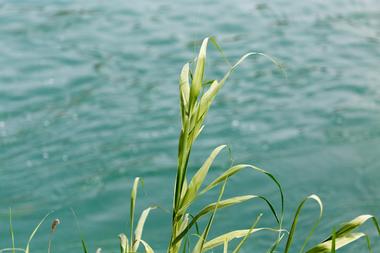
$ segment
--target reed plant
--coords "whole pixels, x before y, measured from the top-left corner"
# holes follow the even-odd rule
[[[205,38],[202,42],[198,56],[193,63],[194,69],[189,62],[183,66],[179,78],[179,93],[181,126],[178,144],[178,160],[173,195],[173,201],[171,215],[171,233],[168,242],[167,253],[191,252],[198,253],[220,250],[224,253],[230,252],[238,253],[242,248],[249,237],[262,231],[268,231],[276,234],[272,245],[266,252],[280,252],[287,253],[291,252],[310,253],[332,253],[362,238],[366,238],[369,252],[372,252],[368,235],[358,230],[362,224],[370,220],[380,236],[380,227],[375,217],[371,215],[361,215],[337,227],[333,227],[331,234],[318,244],[308,247],[308,243],[320,222],[323,212],[323,204],[319,197],[313,194],[304,198],[296,208],[290,228],[284,228],[284,195],[281,185],[274,175],[267,171],[250,164],[240,164],[234,165],[222,172],[207,185],[205,180],[214,161],[227,145],[221,145],[212,150],[208,157],[193,175],[189,176],[188,165],[193,145],[202,132],[207,114],[216,96],[234,70],[247,58],[253,56],[262,56],[278,65],[274,59],[262,53],[252,52],[245,54],[234,64],[230,64],[229,69],[225,75],[219,80],[206,81],[205,74],[206,56],[207,48],[210,41],[220,52],[221,49],[214,38]],[[209,238],[210,231],[212,231],[215,214],[222,209],[237,205],[255,198],[264,202],[273,217],[273,227],[259,227],[261,214],[244,229],[230,231],[213,238]],[[252,194],[248,195],[238,195],[228,198],[223,197],[225,188],[229,179],[243,170],[247,170],[265,175],[278,191],[280,203],[276,206],[265,196]],[[128,232],[129,236],[123,233],[119,234],[121,253],[132,253],[139,252],[141,244],[146,253],[154,253],[153,248],[142,237],[145,222],[149,214],[155,207],[149,207],[143,211],[135,226],[135,210],[138,187],[141,182],[140,178],[136,178],[131,191],[129,219],[130,228]],[[304,206],[307,201],[315,201],[319,209],[319,214],[305,240],[299,243],[300,249],[296,250],[292,247],[299,217]],[[194,214],[190,214],[189,210],[199,198],[215,188],[219,191],[218,198],[210,202]],[[47,217],[43,218],[32,233],[25,248],[15,248],[12,225],[10,221],[12,243],[12,247],[0,250],[0,252],[11,251],[19,251],[30,252],[30,242],[41,224]],[[82,238],[82,244],[84,253],[88,252],[85,242]],[[203,229],[199,229],[198,224],[204,224]],[[231,245],[232,240],[239,241]],[[56,219],[54,225],[60,223]],[[50,231],[53,235],[55,228]],[[189,238],[194,235],[195,240]],[[49,240],[49,253],[51,249]]]

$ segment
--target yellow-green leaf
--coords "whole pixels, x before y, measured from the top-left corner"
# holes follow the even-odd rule
[[[210,167],[218,154],[219,154],[222,149],[226,147],[226,145],[221,145],[214,149],[210,155],[200,168],[195,174],[192,178],[187,188],[186,194],[185,195],[181,204],[181,208],[179,212],[180,213],[184,213],[187,208],[197,196],[199,190],[205,178],[208,173]]]
[[[146,220],[148,216],[150,211],[156,207],[149,207],[143,211],[140,217],[135,230],[135,237],[133,247],[133,251],[137,252],[142,236],[143,228]]]

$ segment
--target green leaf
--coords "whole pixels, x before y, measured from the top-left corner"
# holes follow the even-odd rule
[[[361,238],[367,236],[363,233],[349,233],[335,239],[335,249],[339,249]],[[307,253],[330,253],[332,250],[332,240],[329,240],[320,244],[319,244],[306,252]]]
[[[218,246],[223,245],[226,241],[229,242],[232,240],[245,237],[248,233],[252,234],[261,231],[267,231],[278,232],[278,230],[270,228],[257,228],[255,229],[251,229],[235,230],[221,235],[213,239],[206,242],[203,249],[205,251],[210,250]]]
[[[84,252],[84,253],[88,253],[88,250],[86,245],[84,239],[81,239],[82,248]]]
[[[332,235],[331,252],[332,253],[336,253],[336,233],[334,228]]]
[[[204,244],[207,239],[209,232],[215,216],[217,210],[221,202],[221,199],[224,193],[225,188],[227,181],[227,179],[226,179],[223,184],[219,193],[218,199],[215,206],[214,206],[211,217],[210,217],[205,229],[198,241],[196,245],[193,250],[193,253],[201,253],[203,252]]]
[[[226,147],[226,145],[221,145],[214,149],[210,155],[201,167],[195,174],[188,185],[186,193],[181,204],[181,208],[179,212],[178,213],[180,214],[185,212],[188,207],[198,195],[198,192],[205,178],[208,173],[209,169],[216,157],[220,152],[222,149]]]
[[[224,172],[207,186],[200,192],[200,196],[201,195],[209,191],[222,182],[227,178],[230,177],[244,169],[251,169],[255,171],[263,174],[267,176],[275,183],[279,190],[281,201],[281,221],[283,216],[284,208],[284,200],[283,191],[281,186],[277,179],[270,173],[264,170],[252,165],[246,164],[241,164],[233,166]],[[274,212],[276,219],[278,220],[276,212]],[[269,201],[266,202],[269,203]]]
[[[202,87],[202,83],[204,74],[206,57],[207,46],[208,42],[208,38],[205,38],[202,43],[199,54],[197,60],[195,71],[192,82],[190,90],[190,108],[194,107],[195,102],[197,99],[199,94]]]
[[[182,123],[182,128],[188,116],[189,112],[189,95],[190,91],[189,76],[189,65],[188,63],[183,66],[180,76],[180,104]]]
[[[73,208],[71,208],[71,211],[74,217],[76,225],[80,235],[82,248],[84,252],[84,253],[88,253],[88,250],[85,243],[83,234],[82,234],[79,223],[78,218]]]
[[[206,206],[197,213],[186,228],[173,240],[173,244],[176,244],[179,240],[183,238],[183,237],[195,223],[198,219],[207,214],[214,211],[215,208],[219,208],[217,209],[223,208],[241,203],[254,198],[258,198],[258,196],[254,195],[242,195],[244,196],[239,196],[230,198],[217,202],[212,203]]]
[[[321,219],[323,214],[323,205],[320,199],[317,195],[312,194],[303,199],[299,205],[297,209],[294,217],[286,245],[284,253],[288,252],[293,241],[293,239],[296,228],[298,221],[299,216],[302,209],[307,200],[313,200],[317,202],[320,210],[318,219],[317,219],[312,228],[303,245],[300,251],[301,252],[302,252],[311,236],[313,234]]]
[[[9,226],[11,238],[12,246],[12,252],[15,253],[15,243],[14,234],[12,222],[12,210],[13,209],[9,208]]]
[[[138,185],[140,181],[140,177],[136,177],[132,188],[130,202],[130,233],[131,245],[134,241],[133,235],[134,221],[134,216],[136,200]]]
[[[380,236],[380,228],[378,223],[376,219],[373,215],[365,214],[367,215],[362,215],[358,216],[352,220],[343,224],[342,225],[335,233],[336,233],[336,237],[340,237],[348,233],[364,224],[364,223],[370,219],[372,220],[374,225],[377,230],[377,231]],[[332,239],[332,234],[331,236],[327,238],[324,242]]]
[[[329,252],[333,250],[335,243],[335,248],[338,249],[351,243],[363,237],[367,238],[368,247],[371,252],[369,239],[366,234],[362,233],[352,233],[352,231],[358,228],[362,225],[367,221],[371,219],[379,235],[380,235],[380,230],[379,225],[375,217],[367,214],[368,215],[362,215],[358,216],[352,220],[341,225],[339,229],[333,232],[331,236],[330,236],[325,240],[321,243],[306,252],[309,253],[325,253]]]
[[[29,238],[26,246],[25,253],[29,253],[30,249],[30,244],[34,236],[40,227],[47,218],[49,216],[54,212],[52,211],[50,212],[45,216],[43,218],[38,224],[35,228],[31,234]]]
[[[234,249],[233,253],[238,253],[245,242],[249,237],[252,233],[253,230],[257,225],[259,221],[262,216],[262,214],[260,214],[256,219],[255,221],[247,233],[239,243],[235,249]]]

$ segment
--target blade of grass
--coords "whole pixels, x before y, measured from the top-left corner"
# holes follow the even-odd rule
[[[339,237],[351,232],[352,231],[357,228],[358,228],[362,225],[367,221],[371,219],[379,235],[380,235],[380,228],[377,220],[373,215],[365,214],[367,215],[362,215],[358,216],[352,220],[341,225],[341,226],[336,232],[336,236]],[[332,239],[332,234],[331,236],[327,238],[324,242],[328,241]]]
[[[120,233],[118,236],[120,240],[120,249],[121,253],[128,253],[129,251],[129,244],[127,236],[123,233]]]
[[[134,225],[134,216],[136,201],[138,186],[140,179],[139,177],[136,177],[134,181],[131,193],[130,202],[130,235],[131,245],[135,244],[134,243],[133,233]]]
[[[25,249],[25,253],[29,253],[30,248],[30,244],[33,238],[40,227],[47,218],[49,216],[54,212],[52,211],[50,212],[42,218],[42,219],[35,228],[31,234],[29,238]]]
[[[15,245],[14,232],[12,222],[12,210],[13,209],[9,208],[9,226],[11,238],[13,253],[15,252]]]
[[[20,251],[25,252],[25,249],[19,248],[3,248],[5,249],[0,249],[0,253],[10,251]]]
[[[225,178],[230,177],[235,174],[243,170],[248,168],[263,174],[267,176],[275,183],[279,190],[281,201],[281,217],[283,216],[284,210],[284,196],[282,188],[278,180],[270,173],[264,170],[252,165],[246,164],[241,164],[233,166],[224,172],[207,186],[200,192],[200,195],[204,194],[222,182]],[[278,217],[277,215],[276,213],[276,217]]]
[[[84,237],[80,228],[80,227],[77,215],[73,208],[70,208],[71,211],[74,217],[74,218],[77,228],[78,229],[81,241],[82,248],[84,253],[88,253],[88,250],[85,242]]]
[[[193,251],[193,253],[201,253],[203,250],[205,241],[206,241],[212,224],[217,210],[221,202],[221,199],[224,193],[225,187],[228,179],[227,177],[222,186],[219,194],[218,199],[215,206],[214,206],[212,214],[210,218],[204,231],[198,241]]]
[[[283,231],[279,231],[279,235],[280,235],[277,239],[272,245],[268,251],[267,252],[267,253],[271,253],[275,252],[276,249],[281,241],[285,235],[285,234],[281,232]]]
[[[226,145],[221,145],[214,149],[210,155],[201,167],[195,174],[188,185],[186,193],[182,201],[180,210],[178,213],[180,214],[185,212],[187,208],[197,196],[198,194],[199,188],[201,187],[204,180],[209,170],[209,169],[216,157],[220,152],[220,151],[226,147]]]
[[[140,217],[135,230],[135,240],[132,248],[135,253],[138,249],[141,239],[144,226],[145,223],[150,211],[156,208],[157,207],[149,207],[143,211]]]
[[[255,221],[247,233],[239,243],[235,249],[234,249],[233,253],[238,253],[245,242],[249,237],[252,233],[252,231],[257,225],[262,216],[262,214],[259,214]]]
[[[194,105],[197,98],[202,87],[202,83],[203,79],[205,66],[206,56],[207,47],[209,38],[205,38],[202,43],[197,60],[196,66],[192,82],[190,89],[190,100],[189,104],[191,109]]]
[[[332,236],[331,249],[331,253],[336,253],[336,232],[334,228],[333,231]]]
[[[216,207],[220,209],[226,207],[235,205],[255,198],[261,199],[265,201],[269,206],[272,211],[273,212],[274,212],[273,207],[269,201],[265,198],[261,196],[255,195],[244,195],[235,197],[223,200],[218,203],[215,202],[210,204],[203,208],[195,215],[189,224],[174,240],[174,244],[181,240],[194,224],[203,216],[213,211],[216,205],[219,205]],[[275,212],[274,215],[276,217]]]
[[[141,240],[141,242],[143,245],[145,249],[145,252],[148,253],[154,253],[154,251],[148,243],[143,240]]]
[[[321,220],[323,213],[323,205],[320,199],[317,195],[313,194],[312,194],[303,199],[299,205],[297,209],[294,217],[293,220],[289,235],[288,236],[288,240],[287,240],[284,253],[288,253],[291,245],[292,244],[294,235],[298,221],[299,216],[302,209],[305,203],[309,200],[313,200],[317,202],[320,210],[318,219],[317,219],[312,228],[303,245],[301,248],[300,252],[302,252],[308,241]]]
[[[349,233],[335,239],[335,246],[336,250],[341,248],[361,238],[367,236],[363,233]],[[306,252],[307,253],[330,253],[332,250],[332,239],[317,245],[311,249]]]
[[[218,246],[222,245],[227,241],[229,242],[235,239],[237,239],[245,237],[249,231],[252,234],[261,231],[267,231],[278,232],[278,230],[277,229],[269,228],[255,228],[250,231],[250,229],[236,230],[223,234],[210,240],[205,243],[204,247],[204,251],[210,250]]]

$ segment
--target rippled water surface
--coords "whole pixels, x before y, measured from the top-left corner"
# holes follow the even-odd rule
[[[179,129],[178,96],[178,74],[182,65],[195,56],[201,38],[214,34],[231,61],[236,61],[241,54],[254,50],[267,53],[277,58],[286,68],[287,78],[264,58],[249,59],[230,79],[215,102],[202,135],[194,148],[189,170],[194,171],[216,145],[226,143],[230,145],[234,162],[254,163],[274,173],[282,183],[286,194],[286,219],[287,223],[301,198],[311,193],[318,193],[325,203],[325,215],[314,241],[323,239],[332,226],[362,213],[370,213],[380,216],[379,184],[380,180],[380,4],[378,0],[358,1],[254,1],[250,0],[118,1],[0,1],[0,247],[11,246],[8,231],[8,207],[12,207],[17,244],[22,247],[32,229],[42,216],[53,208],[62,222],[54,237],[54,252],[80,252],[79,233],[69,208],[74,208],[91,252],[100,247],[106,252],[118,252],[117,234],[126,230],[129,211],[129,193],[133,177],[144,177],[145,186],[138,200],[138,210],[151,204],[163,207],[153,212],[146,225],[145,237],[158,252],[163,252],[167,244],[170,216],[165,210],[170,208],[176,164],[176,152]],[[273,225],[273,219],[260,202],[254,201],[220,213],[213,235],[231,229],[248,227],[259,212],[264,212],[262,225]],[[235,192],[264,194],[278,203],[278,194],[273,184],[264,177],[246,172],[232,179],[226,194],[232,196]],[[228,67],[215,49],[210,49],[208,71],[209,78],[220,78]],[[311,226],[311,220],[317,216],[317,206],[308,203],[302,217],[297,236],[300,241]],[[31,246],[38,252],[46,250],[49,224],[45,224]],[[266,249],[270,245],[271,234],[264,234],[252,240],[248,248]],[[215,176],[229,165],[230,159],[227,151],[212,169],[211,176]],[[360,252],[365,244],[363,240],[347,252]],[[367,225],[364,229],[374,238],[375,230]],[[378,238],[374,246],[376,251],[380,245]]]

